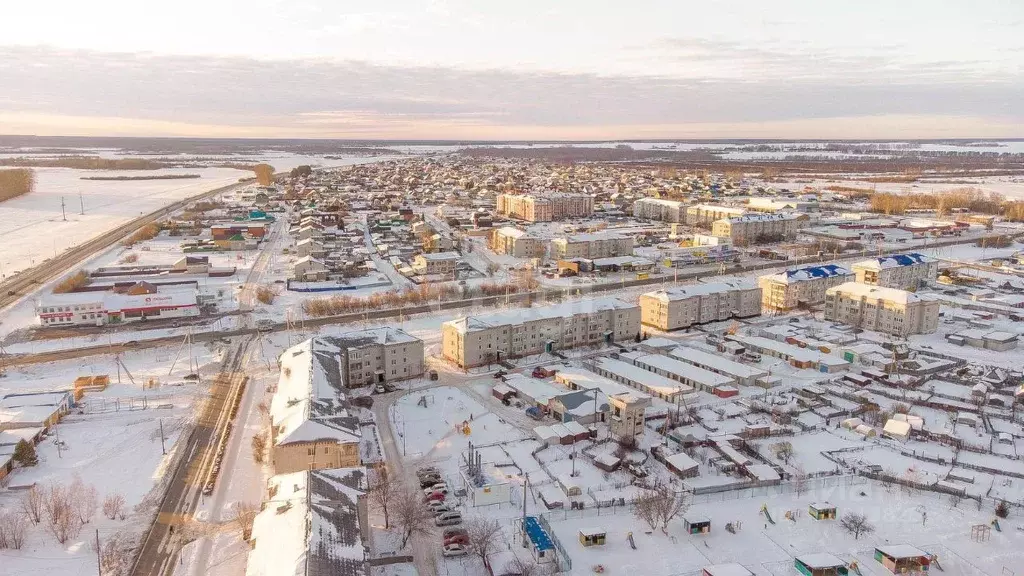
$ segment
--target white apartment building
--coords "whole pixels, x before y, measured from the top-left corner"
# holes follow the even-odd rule
[[[865,329],[903,337],[914,334],[932,333],[936,331],[938,323],[939,305],[938,301],[927,301],[910,292],[894,288],[874,286],[857,282],[848,282],[826,290],[825,319]]]
[[[459,253],[455,252],[441,252],[437,253],[421,254],[415,257],[411,268],[419,275],[430,275],[434,274],[449,275],[455,272],[457,264],[460,259]]]
[[[917,253],[907,253],[887,256],[865,260],[853,264],[852,268],[858,282],[876,286],[909,290],[916,290],[923,281],[934,280],[938,274],[938,263],[937,259]]]
[[[505,359],[537,354],[591,344],[630,340],[636,338],[640,331],[640,310],[638,306],[612,297],[568,302],[551,306],[513,310],[486,315],[465,317],[446,322],[442,326],[442,346],[444,358],[460,367],[467,368],[484,365]]]
[[[682,202],[655,198],[643,198],[633,203],[633,214],[637,218],[675,223],[681,223],[685,221],[686,213],[686,204]]]
[[[606,232],[607,233],[579,234],[551,240],[551,257],[557,259],[581,258],[588,259],[593,259],[632,255],[634,247],[634,238]]]
[[[758,316],[761,312],[761,288],[748,279],[726,279],[720,281],[691,285],[646,293],[640,296],[641,318],[642,323],[663,330],[674,330],[708,322],[726,320],[730,318]]]
[[[712,225],[712,235],[730,238],[735,245],[744,246],[757,241],[762,238],[777,237],[783,239],[791,239],[796,236],[799,226],[799,216],[795,214],[746,214],[742,216],[735,216],[714,221]]]
[[[699,204],[687,207],[685,213],[685,222],[688,224],[710,224],[718,220],[742,215],[746,213],[746,209],[742,207],[736,207],[716,205]]]
[[[519,229],[506,226],[493,231],[491,239],[491,248],[494,252],[521,258],[543,258],[546,251],[546,242]]]
[[[758,283],[762,291],[762,307],[767,310],[778,311],[789,311],[801,306],[808,306],[823,303],[827,289],[840,284],[854,280],[854,274],[849,270],[839,265],[829,264],[830,265],[813,266],[789,270],[776,274],[761,276]]]
[[[587,195],[577,194],[553,194],[541,196],[529,194],[499,194],[496,199],[496,208],[499,214],[527,221],[536,222],[558,220],[567,218],[588,217],[593,214],[594,206],[593,198]]]

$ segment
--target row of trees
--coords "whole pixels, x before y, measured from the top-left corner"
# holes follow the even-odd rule
[[[20,169],[0,170],[0,202],[4,201],[32,192],[35,188],[36,179],[34,171],[29,168]]]
[[[427,283],[399,290],[371,294],[365,297],[342,295],[304,300],[302,306],[303,312],[312,317],[319,317],[383,309],[389,309],[428,304],[434,302],[528,292],[537,288],[536,279],[525,279],[520,278],[501,283],[493,282],[484,283],[473,287],[462,287],[450,284],[435,284]]]
[[[910,209],[918,209],[935,210],[939,216],[949,215],[953,209],[965,209],[975,212],[996,215],[1001,214],[1005,215],[1009,205],[1018,203],[1007,203],[1005,197],[997,193],[987,193],[975,188],[959,188],[935,193],[907,193],[873,192],[868,195],[871,211],[888,215],[901,215]],[[1024,215],[1024,208],[1020,208],[1021,214]]]

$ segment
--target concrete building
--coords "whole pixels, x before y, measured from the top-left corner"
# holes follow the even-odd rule
[[[871,330],[903,337],[913,334],[931,333],[936,331],[938,323],[939,303],[935,301],[926,301],[912,293],[899,289],[874,286],[856,282],[848,282],[828,289],[826,293],[825,319]]]
[[[675,223],[681,223],[685,221],[686,215],[686,204],[682,202],[655,198],[643,198],[633,203],[633,214],[637,218]]]
[[[758,283],[762,291],[762,307],[767,310],[778,311],[789,311],[801,306],[809,306],[825,302],[825,293],[828,288],[854,280],[854,273],[840,265],[830,264],[788,270],[784,272],[760,277]]]
[[[735,246],[745,246],[763,239],[792,239],[796,236],[799,225],[799,216],[792,214],[747,214],[740,216],[735,216],[714,221],[712,225],[712,235],[730,238]]]
[[[499,194],[496,199],[496,208],[498,213],[512,218],[534,222],[558,220],[569,218],[591,217],[595,208],[592,196],[577,194],[555,194],[540,196],[529,194]]]
[[[660,290],[643,294],[639,300],[642,313],[642,323],[663,330],[674,330],[708,322],[726,320],[730,318],[758,316],[761,312],[761,289],[751,281],[744,279],[726,279],[720,281]]]
[[[697,224],[711,224],[718,220],[742,215],[746,213],[746,209],[741,207],[736,207],[700,204],[692,206],[686,208],[685,222],[692,225]]]
[[[938,263],[937,259],[917,253],[908,253],[869,259],[855,263],[851,266],[858,282],[875,286],[908,290],[916,290],[922,282],[936,279],[938,274]]]
[[[521,258],[543,258],[546,251],[546,242],[519,229],[511,227],[502,227],[492,232],[491,241],[491,248],[494,252]]]
[[[513,310],[485,315],[459,318],[442,324],[442,345],[444,358],[465,369],[506,359],[537,354],[591,344],[631,340],[640,333],[640,310],[638,306],[611,297],[591,300],[573,301],[551,306]]]
[[[175,291],[135,294],[126,294],[96,291],[45,295],[40,299],[36,308],[37,320],[42,327],[59,326],[116,324],[153,319],[182,318],[199,316],[198,293],[194,290],[180,290]]]
[[[245,576],[276,576],[284,574],[295,576],[318,576],[328,574],[342,576],[367,576],[370,572],[367,552],[371,541],[366,499],[369,488],[365,467],[308,470],[272,476],[268,482],[267,501],[253,521]]]
[[[753,386],[757,384],[758,379],[765,377],[767,372],[759,368],[731,360],[720,354],[714,354],[690,347],[677,347],[667,352],[671,357],[702,369],[732,378],[738,385]]]
[[[617,438],[638,437],[644,434],[645,410],[653,404],[649,395],[626,392],[609,396],[608,401],[610,408],[609,424],[611,435]]]
[[[632,255],[634,246],[634,238],[606,232],[607,233],[580,234],[551,240],[551,258],[556,259],[568,259],[575,258],[594,259]]]
[[[415,257],[411,267],[417,275],[449,275],[454,274],[457,264],[461,257],[459,253],[455,252],[440,252],[438,253],[420,254]]]
[[[278,473],[316,469],[358,466],[360,462],[358,446],[361,438],[359,418],[351,409],[347,389],[419,376],[423,373],[423,342],[398,329],[379,328],[352,332],[336,336],[323,336],[310,339],[286,350],[280,358],[281,371],[278,386],[270,405],[271,431],[271,462]]]

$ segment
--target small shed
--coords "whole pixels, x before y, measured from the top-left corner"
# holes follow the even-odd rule
[[[515,395],[515,390],[503,383],[495,385],[492,389],[492,395],[500,401],[505,402]]]
[[[587,528],[579,530],[579,541],[584,547],[588,547],[598,545],[604,545],[606,541],[606,532],[604,529],[592,528]]]
[[[701,576],[754,576],[752,572],[740,564],[736,563],[726,563],[707,566],[702,569]]]
[[[826,553],[816,553],[799,556],[794,559],[794,566],[799,573],[808,576],[844,576],[848,574],[848,568],[846,563],[832,554]]]
[[[594,463],[596,467],[604,471],[609,472],[615,471],[621,464],[621,459],[613,454],[611,453],[605,453],[599,455],[594,458]]]
[[[909,439],[912,427],[909,422],[893,419],[889,419],[886,423],[883,429],[883,435],[901,442],[905,442]]]
[[[664,462],[671,471],[683,478],[691,478],[699,475],[699,467],[698,463],[686,454],[682,452],[664,458]]]
[[[690,534],[708,534],[711,530],[711,522],[709,518],[702,516],[688,516],[683,516],[683,523],[685,531]]]
[[[862,424],[855,427],[854,431],[863,436],[870,438],[875,437],[877,434],[876,430],[872,427],[865,424]]]
[[[582,495],[582,490],[579,484],[570,476],[564,473],[557,478],[558,483],[565,493],[567,497],[573,497]]]
[[[874,558],[892,573],[899,574],[910,572],[928,572],[931,562],[931,555],[913,546],[905,544],[899,545],[889,545],[875,548]]]
[[[816,520],[835,520],[837,517],[837,508],[829,502],[817,502],[809,505],[809,515]]]

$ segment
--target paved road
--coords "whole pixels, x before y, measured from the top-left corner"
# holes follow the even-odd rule
[[[229,402],[244,384],[244,377],[241,372],[246,360],[252,339],[247,337],[239,342],[232,357],[225,364],[222,372],[211,385],[210,393],[191,433],[182,448],[182,452],[156,517],[145,537],[132,571],[134,576],[159,576],[172,573],[174,560],[184,543],[180,539],[182,529],[175,535],[173,528],[190,519],[203,496],[203,488],[213,464],[216,444],[223,433],[230,418]]]

